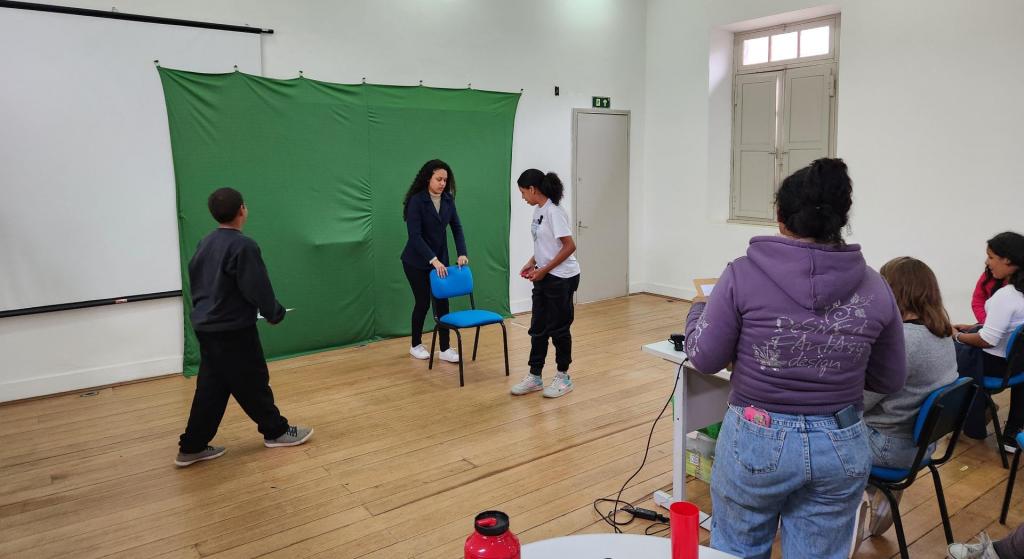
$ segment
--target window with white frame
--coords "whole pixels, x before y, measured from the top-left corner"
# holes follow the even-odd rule
[[[754,223],[774,223],[774,194],[782,179],[816,159],[835,155],[835,119],[839,21],[838,15],[736,34],[734,49],[733,123],[730,220]]]

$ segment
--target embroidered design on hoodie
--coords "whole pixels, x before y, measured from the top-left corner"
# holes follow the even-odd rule
[[[705,318],[705,314],[702,312],[695,324],[693,333],[687,338],[685,344],[688,356],[692,356],[700,353],[699,347],[697,344],[704,330],[710,325],[709,321]]]
[[[866,341],[860,341],[854,335],[863,333],[868,323],[866,309],[873,303],[874,296],[862,297],[855,293],[847,303],[837,301],[827,308],[822,316],[816,316],[799,322],[787,316],[781,316],[776,319],[775,334],[762,344],[753,346],[755,359],[759,364],[762,371],[780,372],[783,367],[803,367],[817,369],[820,377],[829,371],[842,369],[842,356],[856,364],[869,356],[870,343]],[[829,336],[824,342],[817,340],[825,335]],[[812,334],[816,339],[809,339]]]

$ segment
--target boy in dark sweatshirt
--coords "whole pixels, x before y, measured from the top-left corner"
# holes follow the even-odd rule
[[[272,326],[285,318],[285,310],[276,299],[258,246],[255,241],[243,235],[241,230],[247,220],[248,211],[239,192],[230,188],[221,188],[211,194],[208,201],[209,210],[220,225],[200,242],[189,266],[192,305],[191,322],[199,343],[201,360],[195,393],[186,429],[180,437],[176,466],[183,467],[222,456],[227,449],[208,445],[216,433],[225,411],[229,395],[233,396],[245,412],[257,425],[267,447],[295,446],[305,443],[313,433],[313,428],[291,426],[275,405],[267,367],[256,324],[258,311]]]

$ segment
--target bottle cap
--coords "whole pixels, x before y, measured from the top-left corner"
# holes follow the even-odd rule
[[[479,514],[475,517],[475,529],[477,533],[486,536],[496,536],[501,535],[507,532],[509,528],[509,518],[507,514],[499,511],[486,511]]]

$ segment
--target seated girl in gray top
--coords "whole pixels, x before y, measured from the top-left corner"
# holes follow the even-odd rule
[[[869,429],[869,439],[875,465],[896,468],[906,468],[912,465],[917,449],[913,439],[914,426],[922,403],[932,391],[955,381],[958,377],[954,347],[951,341],[952,326],[942,302],[940,290],[934,273],[925,263],[910,257],[899,257],[887,262],[879,271],[892,289],[902,316],[906,353],[907,373],[905,387],[896,393],[886,395],[868,391],[864,393],[864,420]]]

